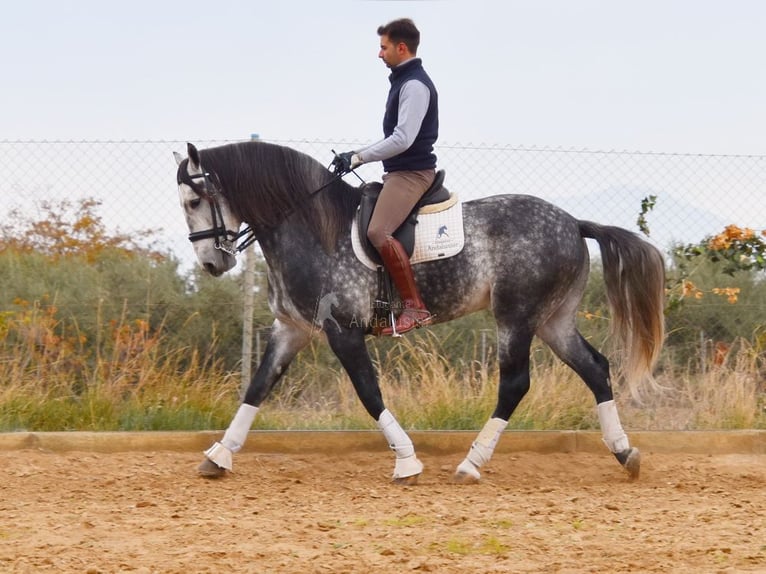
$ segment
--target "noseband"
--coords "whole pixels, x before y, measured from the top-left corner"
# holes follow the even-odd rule
[[[256,241],[255,233],[249,226],[241,231],[233,231],[226,228],[219,200],[221,196],[220,180],[215,172],[205,171],[199,174],[190,175],[187,170],[188,158],[179,165],[177,176],[177,184],[185,183],[196,193],[208,202],[211,212],[212,225],[210,229],[189,233],[188,238],[192,243],[204,239],[215,239],[214,247],[233,256],[242,251]],[[245,238],[237,245],[234,244],[243,237]],[[195,180],[202,180],[201,185]]]

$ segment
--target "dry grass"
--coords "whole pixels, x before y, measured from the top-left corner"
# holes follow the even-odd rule
[[[643,405],[629,405],[625,412],[634,427],[647,430],[712,430],[766,428],[766,353],[760,351],[746,340],[740,340],[725,357],[709,361],[704,370],[688,368],[674,372],[669,369],[657,378],[662,390]]]
[[[186,430],[226,428],[239,401],[239,374],[225,371],[212,356],[203,357],[187,349],[167,350],[160,333],[151,333],[141,321],[119,323],[100,334],[97,352],[88,354],[76,332],[65,336],[58,332],[55,312],[30,306],[22,311],[0,315],[0,431],[107,430]],[[373,352],[381,374],[380,384],[387,406],[408,429],[479,429],[493,412],[497,388],[498,370],[480,365],[477,348],[466,361],[456,362],[445,356],[435,335],[429,332],[404,339],[384,355]],[[642,405],[635,405],[621,388],[616,394],[626,429],[724,429],[765,428],[763,352],[742,341],[720,364],[711,365],[702,373],[690,367],[680,372],[667,366],[657,379],[664,389],[654,394]],[[256,419],[256,428],[289,429],[367,429],[375,426],[359,402],[345,373],[327,366],[314,346],[300,361],[266,403]],[[532,358],[532,387],[512,418],[509,429],[596,429],[598,424],[592,395],[574,373],[542,349],[535,348]]]
[[[709,365],[702,375],[691,367],[676,371],[667,366],[658,377],[658,389],[646,394],[643,402],[639,405],[631,399],[628,390],[617,387],[616,396],[624,426],[632,430],[694,430],[766,428],[766,383],[763,366],[766,356],[743,341],[722,365]],[[477,361],[470,361],[455,368],[439,351],[438,342],[426,336],[402,341],[390,356],[377,356],[382,392],[387,405],[407,428],[423,430],[438,429],[479,429],[493,412],[496,398],[498,373],[496,368],[483,369]],[[312,373],[323,381],[293,379],[288,392],[278,391],[259,414],[264,428],[374,428],[374,424],[361,406],[346,375],[340,372],[326,371]],[[592,395],[576,375],[542,348],[536,348],[532,354],[531,388],[510,420],[509,428],[539,430],[562,429],[598,429],[598,422]]]
[[[53,307],[43,310],[31,305],[22,311],[0,315],[0,430],[167,430],[179,428],[214,428],[227,425],[235,401],[238,377],[223,371],[215,360],[184,349],[166,350],[159,335],[150,333],[143,321],[113,324],[109,332],[99,333],[99,344],[95,352],[86,351],[78,334],[62,335]]]

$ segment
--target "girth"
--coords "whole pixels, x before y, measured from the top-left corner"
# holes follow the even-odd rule
[[[415,229],[419,209],[427,205],[432,205],[449,200],[451,194],[443,185],[445,177],[445,170],[438,170],[435,175],[434,181],[398,229],[392,235],[400,242],[409,256],[413,254],[415,242]],[[357,226],[360,240],[368,257],[378,265],[383,265],[379,254],[367,237],[367,232],[382,186],[381,182],[373,182],[364,185],[362,189],[362,195],[357,216]]]

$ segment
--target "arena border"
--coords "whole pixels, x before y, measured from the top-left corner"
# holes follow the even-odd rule
[[[203,451],[222,436],[222,431],[79,432],[20,432],[0,433],[0,451],[34,449],[52,452],[82,451],[103,453],[168,451],[175,452]],[[766,454],[766,430],[740,430],[736,431],[628,431],[632,444],[646,452],[720,455],[725,454]],[[336,452],[343,451],[386,451],[388,447],[379,431],[261,431],[252,431],[242,452],[283,454]],[[548,453],[604,452],[605,448],[598,431],[522,431],[510,430],[505,432],[496,449],[497,453],[528,452]],[[441,454],[464,453],[475,439],[477,431],[409,431],[418,452],[426,454]]]

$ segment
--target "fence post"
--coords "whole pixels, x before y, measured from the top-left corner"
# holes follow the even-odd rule
[[[253,326],[254,300],[254,290],[255,284],[254,280],[255,268],[255,247],[253,243],[246,248],[244,254],[245,258],[243,271],[244,275],[243,280],[243,322],[242,345],[241,368],[240,395],[243,400],[250,382],[252,366]],[[251,134],[251,140],[255,140],[259,139],[258,134]]]
[[[254,284],[255,256],[254,245],[250,245],[245,251],[243,291],[243,322],[242,345],[240,395],[243,399],[251,378],[253,330],[254,294]]]
[[[486,370],[488,367],[488,353],[487,334],[493,331],[486,329],[481,329],[481,362],[482,368]]]

